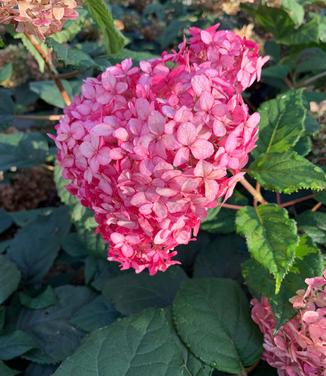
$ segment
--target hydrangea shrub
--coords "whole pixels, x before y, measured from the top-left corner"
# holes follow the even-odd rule
[[[189,1],[112,0],[108,6],[106,0],[0,0],[0,141],[0,238],[0,376],[17,374],[67,376],[129,375],[210,376],[220,373],[241,376],[326,376],[326,276],[324,256],[326,237],[324,157],[321,146],[325,123],[325,19],[322,2],[276,1],[242,1],[240,14],[240,1],[212,5],[209,0]]]

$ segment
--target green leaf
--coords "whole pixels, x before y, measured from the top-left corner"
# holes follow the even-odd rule
[[[190,280],[184,283],[179,290],[173,304],[173,314],[177,331],[182,340],[195,356],[206,364],[221,371],[236,374],[242,373],[245,367],[249,366],[259,359],[262,349],[261,335],[250,318],[250,309],[246,297],[237,283],[231,280],[211,278]]]
[[[275,290],[277,294],[280,289],[282,281],[292,265],[295,257],[295,252],[298,242],[297,231],[295,221],[289,218],[287,211],[273,204],[261,205],[256,208],[250,207],[241,208],[238,212],[236,221],[237,227],[237,231],[245,237],[247,241],[248,248],[253,258],[272,273],[276,282]]]
[[[27,168],[44,162],[48,154],[48,144],[44,136],[39,133],[34,132],[28,133],[19,132],[12,134],[0,134],[0,170],[7,170],[13,167],[20,168]]]
[[[17,288],[19,284],[21,278],[21,274],[15,265],[15,264],[10,261],[6,256],[0,255],[0,304],[4,302]]]
[[[248,257],[247,247],[243,239],[235,234],[231,234],[233,235],[221,236],[216,237],[198,256],[195,261],[194,268],[194,277],[226,277],[234,279],[241,279],[241,265]]]
[[[23,331],[18,330],[6,335],[0,335],[0,360],[9,360],[19,356],[36,347],[36,343],[32,337]]]
[[[0,234],[6,230],[12,225],[13,221],[11,217],[5,210],[0,208]]]
[[[294,0],[282,0],[281,5],[282,3],[282,8],[286,11],[296,26],[300,26],[303,22],[304,18],[304,9],[303,7],[298,1]]]
[[[0,306],[0,332],[1,332],[3,328],[5,323],[6,313],[5,308],[4,306]]]
[[[63,62],[67,66],[73,66],[77,68],[88,68],[96,65],[93,59],[87,54],[79,49],[68,46],[58,42],[51,38],[49,38],[48,43],[53,49],[55,53],[58,60]]]
[[[39,95],[40,98],[47,103],[53,105],[54,107],[58,107],[63,109],[65,107],[65,103],[63,99],[59,90],[53,81],[39,81],[35,82],[30,82],[29,86],[32,91]],[[65,80],[61,80],[64,87],[71,99],[73,95],[73,89],[70,83]]]
[[[118,321],[105,328],[99,329],[90,334],[79,349],[70,357],[65,360],[53,376],[96,376],[100,375],[121,376],[169,376],[210,375],[209,371],[200,373],[204,369],[203,365],[186,351],[178,339],[173,329],[168,312],[161,309],[150,309],[136,315]]]
[[[302,90],[292,90],[280,95],[274,99],[264,102],[262,106],[258,110],[261,117],[259,128],[259,139],[257,143],[257,147],[253,153],[256,157],[263,153],[285,152],[295,145],[304,132],[304,125],[307,112],[302,92]]]
[[[113,304],[118,311],[125,315],[128,315],[139,312],[148,307],[165,307],[171,304],[178,289],[181,283],[187,279],[186,275],[180,267],[173,267],[163,273],[159,273],[154,276],[150,276],[144,273],[138,274],[126,274],[115,278],[109,279],[104,288],[103,293]]]
[[[310,137],[308,136],[304,136],[302,137],[301,137],[294,147],[293,150],[300,155],[304,157],[310,153],[312,149],[312,142]]]
[[[34,221],[19,230],[14,238],[10,243],[7,253],[9,258],[15,263],[22,273],[23,277],[31,283],[39,283],[49,270],[58,254],[62,240],[69,231],[70,225],[68,210],[64,207],[60,207],[55,210],[48,216],[39,217]]]
[[[316,212],[306,211],[301,214],[297,217],[297,221],[299,229],[303,231],[307,234],[312,238],[314,242],[324,245],[326,245],[326,212]]]
[[[19,374],[21,372],[12,369],[6,366],[6,364],[4,362],[0,361],[0,375],[3,376],[15,376]]]
[[[55,289],[55,293],[58,299],[57,304],[46,309],[37,310],[33,310],[25,308],[20,311],[17,321],[17,329],[23,330],[34,338],[39,348],[26,353],[24,357],[35,362],[48,364],[60,362],[72,353],[78,346],[84,334],[69,322],[78,310],[89,303],[94,298],[94,294],[89,288],[66,285]]]
[[[56,209],[55,207],[50,207],[46,208],[40,208],[29,210],[25,210],[14,212],[10,212],[10,215],[17,226],[22,227],[23,227],[39,218],[43,218],[48,216],[52,214]]]
[[[324,192],[321,192],[315,195],[315,199],[319,201],[323,204],[326,205],[326,191],[322,191]]]
[[[296,72],[299,73],[315,72],[322,71],[326,70],[326,52],[320,48],[310,48],[302,51],[299,56],[295,68]]]
[[[96,329],[109,325],[119,317],[119,313],[114,309],[113,305],[106,300],[103,296],[98,296],[92,301],[78,310],[70,321],[74,326],[83,330],[87,332],[90,332]]]
[[[231,233],[235,231],[235,211],[227,209],[217,206],[216,208],[208,210],[208,214],[206,218],[201,222],[201,229],[210,233],[214,233],[227,234]],[[237,191],[235,191],[232,197],[228,201],[228,203],[236,205],[247,205],[248,203],[247,198]]]
[[[10,79],[11,76],[13,71],[13,67],[11,63],[3,66],[0,70],[0,84],[5,81],[9,79]]]
[[[32,297],[23,292],[19,293],[19,295],[20,303],[24,306],[31,309],[43,309],[56,304],[57,299],[56,298],[55,293],[52,287],[51,286],[47,286],[47,287],[43,292],[38,295],[34,297]]]
[[[24,33],[15,33],[14,38],[17,39],[21,39],[21,40],[25,47],[32,56],[34,57],[38,64],[40,72],[44,74],[45,68],[45,62],[43,58],[38,51],[30,41]],[[40,41],[38,41],[39,46],[41,47],[46,55],[50,52],[49,51],[45,43],[40,43]]]
[[[259,156],[254,163],[250,165],[249,172],[264,188],[288,194],[295,192],[301,189],[322,190],[326,188],[326,179],[325,174],[322,169],[313,164],[309,161],[295,152],[293,151],[282,153],[266,153]]]
[[[245,280],[251,291],[255,296],[260,297],[264,296],[268,298],[273,310],[275,316],[277,329],[293,317],[296,313],[288,299],[296,295],[297,290],[306,288],[305,279],[321,275],[323,271],[323,258],[319,249],[314,246],[309,238],[306,236],[301,238],[298,246],[296,249],[296,259],[293,265],[283,281],[279,294],[275,294],[273,278],[268,270],[254,260],[247,261],[243,266],[243,272]]]
[[[105,44],[108,54],[113,54],[118,52],[126,44],[126,40],[121,33],[117,29],[114,24],[114,21],[106,3],[102,0],[85,0],[85,4],[91,16],[96,23],[100,30],[104,38]]]

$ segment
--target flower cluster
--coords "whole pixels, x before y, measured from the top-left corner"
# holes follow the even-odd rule
[[[12,23],[16,25],[16,31],[35,35],[40,39],[44,39],[46,36],[60,31],[65,21],[71,19],[75,19],[79,16],[76,10],[78,4],[76,0],[0,0],[0,24],[7,24]]]
[[[138,273],[147,268],[151,274],[165,270],[169,266],[178,262],[171,259],[176,254],[175,247],[180,244],[187,244],[197,234],[201,221],[207,214],[208,208],[216,206],[218,198],[229,198],[237,181],[243,177],[241,170],[248,161],[248,153],[255,147],[259,117],[257,113],[250,115],[240,93],[260,77],[261,68],[268,58],[259,57],[257,45],[228,31],[218,31],[216,25],[206,30],[190,28],[191,38],[180,45],[178,50],[171,53],[164,52],[160,58],[140,62],[140,67],[135,67],[129,58],[109,68],[97,78],[87,79],[82,87],[82,95],[75,98],[73,104],[65,109],[65,116],[56,128],[57,134],[55,138],[58,149],[58,159],[63,169],[63,176],[72,182],[66,188],[80,199],[81,203],[94,211],[99,233],[110,243],[109,260],[119,261],[123,269],[134,268]]]
[[[252,318],[258,325],[264,336],[264,350],[263,359],[267,361],[270,365],[277,368],[280,376],[326,376],[326,269],[323,277],[319,277],[306,279],[307,289],[297,291],[297,295],[290,300],[294,307],[298,312],[294,318],[281,327],[279,331],[274,336],[275,323],[275,319],[270,305],[266,297],[260,301],[253,300]]]

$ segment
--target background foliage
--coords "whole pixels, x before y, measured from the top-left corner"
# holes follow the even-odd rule
[[[321,274],[324,267],[324,251],[326,246],[325,177],[326,93],[326,2],[298,0],[244,3],[203,0],[180,1],[116,0],[108,4],[101,0],[86,0],[77,21],[68,21],[62,31],[49,37],[41,47],[46,51],[53,50],[56,70],[69,97],[77,94],[84,78],[96,75],[125,57],[132,57],[135,62],[158,55],[162,49],[175,47],[186,29],[193,24],[205,27],[217,22],[223,27],[259,41],[263,52],[271,57],[260,81],[244,95],[251,111],[258,110],[261,116],[260,139],[248,166],[247,180],[264,196],[261,205],[239,184],[227,207],[212,209],[202,224],[198,240],[180,248],[178,258],[183,263],[153,277],[120,271],[117,266],[106,261],[106,244],[93,232],[96,226],[91,214],[66,192],[59,168],[55,164],[55,147],[46,134],[52,132],[65,104],[42,57],[25,36],[1,25],[0,80],[0,209],[0,376],[22,375],[31,376],[155,375],[186,376],[223,375],[230,374],[275,375],[276,371],[261,361],[262,339],[250,317],[249,296],[269,296],[279,327],[295,314],[288,300],[304,285],[304,278]]]

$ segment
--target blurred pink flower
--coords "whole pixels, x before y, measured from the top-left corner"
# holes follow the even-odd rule
[[[78,16],[76,9],[78,5],[77,1],[73,0],[0,0],[0,24],[7,24],[11,23],[15,25],[17,32],[22,32],[35,35],[37,37],[42,40],[49,35],[60,31],[65,21],[72,19],[76,19]]]
[[[109,260],[119,261],[123,269],[132,268],[139,272],[147,268],[152,275],[178,262],[172,259],[176,254],[175,247],[195,239],[201,221],[207,214],[207,209],[216,206],[218,198],[229,198],[237,182],[243,175],[242,169],[248,161],[248,154],[255,146],[257,138],[259,114],[250,115],[240,93],[260,75],[261,68],[266,59],[259,58],[257,45],[228,31],[217,31],[217,25],[205,30],[190,28],[191,40],[181,43],[178,50],[171,53],[164,52],[160,58],[141,62],[139,67],[133,67],[130,58],[109,68],[97,78],[87,79],[82,87],[82,96],[76,97],[72,105],[65,109],[65,116],[57,127],[56,143],[64,177],[70,180],[69,191],[78,197],[83,204],[94,211],[99,233],[110,243]]]
[[[264,350],[263,357],[269,364],[277,369],[280,376],[326,376],[326,269],[322,278],[318,277],[306,279],[307,289],[298,291],[296,296],[290,300],[297,312],[296,316],[281,327],[278,332],[274,335],[275,323],[275,318],[267,298],[263,298],[259,301],[255,299],[252,302],[253,307],[252,312],[252,317],[259,327],[264,336]]]

